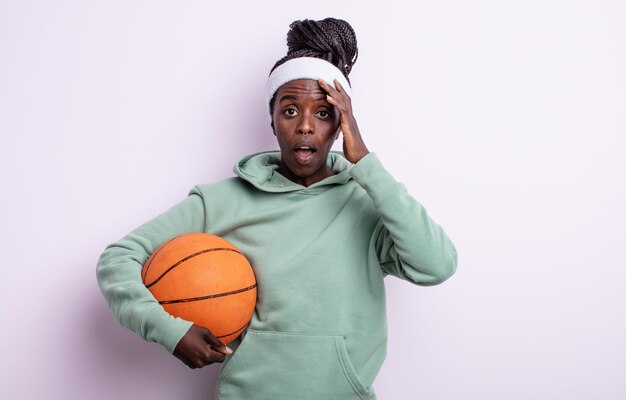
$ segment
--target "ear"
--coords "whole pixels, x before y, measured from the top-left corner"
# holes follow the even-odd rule
[[[270,125],[272,129],[273,135],[276,136],[276,134],[274,122],[274,97],[272,97],[271,101],[270,99],[269,110],[271,122]]]

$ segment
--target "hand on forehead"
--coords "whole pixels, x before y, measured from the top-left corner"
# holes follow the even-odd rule
[[[293,58],[278,67],[269,75],[266,87],[266,103],[271,114],[271,103],[274,96],[281,87],[287,83],[292,81],[304,79],[311,79],[316,81],[322,79],[332,86],[336,79],[349,96],[350,94],[350,86],[347,80],[339,69],[332,64],[324,60],[310,57]]]

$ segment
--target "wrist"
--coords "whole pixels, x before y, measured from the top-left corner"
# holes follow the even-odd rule
[[[369,149],[368,151],[366,147],[363,151],[348,159],[348,161],[349,161],[354,164],[358,163],[359,161],[369,154]]]

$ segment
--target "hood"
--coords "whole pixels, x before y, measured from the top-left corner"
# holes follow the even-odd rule
[[[267,151],[249,155],[244,157],[235,164],[234,171],[236,175],[250,183],[258,189],[267,192],[288,192],[302,190],[309,190],[317,187],[338,184],[346,184],[351,178],[349,172],[353,165],[343,157],[343,153],[336,151],[331,151],[328,156],[327,162],[330,169],[335,175],[324,179],[308,187],[303,186],[292,181],[285,177],[277,171],[281,158],[280,151]]]

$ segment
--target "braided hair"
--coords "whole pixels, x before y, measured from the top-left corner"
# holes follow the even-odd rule
[[[348,22],[334,18],[328,18],[318,21],[305,19],[292,22],[287,37],[288,54],[276,62],[270,72],[288,60],[301,57],[313,57],[322,59],[329,62],[338,68],[349,82],[349,74],[358,56],[357,42],[355,32]],[[273,109],[274,98],[270,103],[270,108]]]

